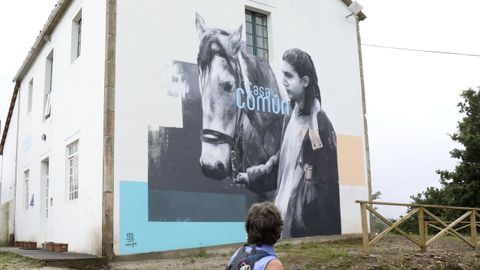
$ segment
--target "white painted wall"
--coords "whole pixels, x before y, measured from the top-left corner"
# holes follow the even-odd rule
[[[105,1],[87,0],[76,0],[71,3],[67,11],[51,35],[50,40],[41,51],[35,61],[22,80],[19,97],[20,105],[19,143],[17,171],[18,179],[16,196],[15,223],[16,241],[36,241],[40,244],[45,241],[69,243],[69,251],[97,254],[101,255],[102,172],[103,140],[103,95],[105,44]],[[68,201],[68,182],[66,169],[66,146],[75,140],[79,140],[79,200]],[[46,56],[54,49],[52,116],[43,122],[43,101],[45,89]],[[41,179],[40,175],[41,161],[49,158],[50,170],[50,196],[53,200],[49,210],[49,217],[45,219],[44,201],[41,197]],[[80,57],[73,61],[71,55],[72,21],[82,8],[82,49]],[[34,194],[35,205],[26,209],[24,203],[24,187],[23,174],[26,169],[30,170],[30,193]],[[2,178],[11,183],[12,173],[12,160],[4,160],[4,169]],[[27,114],[28,84],[33,77],[33,104],[31,113]],[[8,189],[2,189],[2,201],[12,197]],[[3,157],[12,157],[10,144]],[[13,137],[14,131],[11,126],[9,140]],[[45,142],[40,138],[43,133],[47,136]]]
[[[298,47],[310,53],[316,66],[319,77],[323,106],[333,124],[337,134],[342,134],[363,137],[364,133],[358,51],[355,18],[346,18],[350,13],[345,4],[339,0],[310,1],[306,0],[285,0],[281,1],[265,0],[250,1],[238,0],[227,1],[213,0],[197,1],[193,0],[175,1],[166,5],[162,2],[153,0],[118,0],[117,27],[117,63],[115,157],[115,190],[119,191],[119,180],[147,182],[148,176],[148,144],[147,137],[148,125],[176,127],[182,127],[180,99],[168,96],[166,92],[171,78],[170,68],[173,60],[196,63],[199,42],[194,23],[196,11],[205,19],[207,25],[233,31],[243,24],[245,7],[256,8],[268,13],[270,61],[278,79],[282,54],[287,48]],[[341,205],[342,229],[346,233],[357,233],[361,231],[358,206],[353,203],[357,199],[367,199],[367,185],[358,187],[342,186],[341,191]],[[115,191],[115,253],[119,253],[119,193]]]

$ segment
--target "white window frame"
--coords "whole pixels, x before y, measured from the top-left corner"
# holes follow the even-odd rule
[[[50,171],[50,162],[49,157],[45,158],[41,161],[41,177],[43,177],[45,182],[45,186],[40,188],[45,188],[45,211],[44,213],[46,218],[48,218],[48,212],[49,208],[48,203],[49,205],[49,200],[50,194],[49,196],[50,190],[50,175],[49,177]]]
[[[26,169],[24,172],[24,206],[25,210],[27,210],[29,209],[30,201],[30,194],[29,185],[30,177],[30,173],[29,169]]]
[[[246,44],[247,52],[260,58],[267,60],[271,57],[270,41],[269,32],[270,34],[269,27],[270,29],[269,15],[267,12],[263,11],[253,8],[245,7],[245,22]],[[265,20],[265,24],[257,23],[257,20],[261,18]],[[257,27],[265,30],[262,30],[262,33],[257,33]],[[248,24],[252,25],[251,26],[251,33],[249,30]],[[258,40],[262,40],[261,44],[258,43]],[[249,41],[248,36],[250,36],[251,44]],[[250,16],[250,21],[246,20]]]
[[[34,80],[32,77],[28,85],[28,99],[27,106],[27,115],[30,115],[32,108],[33,89],[34,85]]]
[[[67,181],[66,186],[68,187],[67,194],[67,200],[70,201],[77,200],[79,197],[79,140],[77,140],[67,145],[66,150],[66,177]]]
[[[45,91],[44,104],[44,108],[43,119],[46,120],[51,117],[51,99],[53,88],[53,77],[54,55],[54,51],[52,50],[48,55],[46,59],[46,63],[45,82]]]
[[[78,58],[81,56],[82,48],[82,36],[83,26],[82,9],[80,9],[75,16],[72,21],[72,29],[71,50],[71,55],[72,63]]]

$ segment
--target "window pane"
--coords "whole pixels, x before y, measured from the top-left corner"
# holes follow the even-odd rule
[[[264,59],[268,59],[268,51],[263,49],[259,49],[261,48],[257,49],[257,56],[262,58]]]
[[[268,47],[268,40],[264,38],[260,37],[257,37],[256,42],[258,43],[256,44],[258,48],[260,48],[267,49]]]
[[[245,18],[246,22],[251,22],[252,21],[251,16],[251,15],[250,11],[247,10],[245,14]]]
[[[80,56],[81,50],[81,39],[82,23],[82,19],[80,18],[78,22],[78,26],[77,41],[77,57]]]
[[[256,19],[256,24],[261,25],[267,26],[266,25],[266,16],[262,15],[259,15],[257,12],[256,16],[257,14]]]
[[[247,22],[246,25],[246,32],[247,34],[251,34],[252,32],[252,24],[249,22]]]
[[[254,55],[253,54],[253,47],[249,46],[245,47],[247,48],[247,53]]]
[[[262,26],[256,25],[255,31],[256,29],[256,35],[258,36],[267,37],[267,28],[264,26]]]
[[[252,35],[248,34],[246,36],[246,44],[249,46],[253,46],[253,42]]]

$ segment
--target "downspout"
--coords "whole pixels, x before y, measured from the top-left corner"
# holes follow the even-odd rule
[[[17,97],[19,97],[15,100],[18,101],[17,112],[17,120],[16,137],[15,148],[16,146],[15,153],[15,158],[14,189],[14,199],[13,220],[13,233],[15,234],[16,232],[15,223],[16,225],[16,215],[17,203],[19,203],[17,199],[17,194],[18,162],[18,143],[19,133],[20,113],[21,95],[19,94],[20,82],[16,80],[14,91],[14,93],[17,93]],[[3,157],[2,159],[2,164],[3,162]],[[9,235],[11,234],[9,231]],[[16,239],[15,235],[14,237]]]
[[[114,255],[113,245],[114,233],[114,218],[113,220],[114,208],[114,142],[115,120],[115,83],[116,35],[116,22],[117,0],[106,0],[106,23],[105,62],[104,95],[103,132],[103,174],[102,209],[102,255],[111,260]]]
[[[366,156],[367,178],[368,201],[372,203],[372,195],[371,174],[370,153],[369,146],[369,142],[368,129],[366,104],[365,87],[364,78],[363,65],[361,45],[360,30],[359,20],[360,19],[356,18],[357,43],[358,49],[359,60],[360,76],[361,85],[362,101],[363,112],[364,130],[365,146]],[[370,232],[372,232],[372,217],[370,214]]]

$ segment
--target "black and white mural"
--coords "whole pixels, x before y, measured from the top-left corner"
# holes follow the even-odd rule
[[[267,200],[275,202],[281,212],[285,222],[283,237],[295,237],[341,233],[337,155],[335,131],[323,108],[315,65],[308,53],[300,49],[288,49],[282,56],[281,74],[275,74],[267,61],[247,54],[242,37],[242,26],[231,32],[207,26],[203,18],[197,14],[195,24],[199,39],[197,63],[173,62],[172,86],[168,93],[182,98],[183,128],[150,127],[148,137],[148,155],[149,221],[225,221],[243,221],[246,211],[252,203]]]

